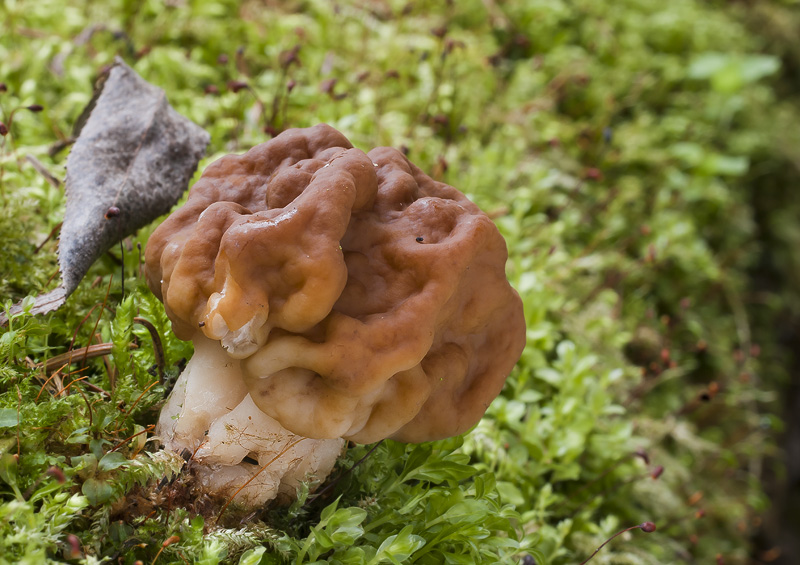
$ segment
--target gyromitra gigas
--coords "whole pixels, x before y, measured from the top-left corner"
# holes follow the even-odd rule
[[[521,354],[526,337],[521,300],[505,279],[506,244],[491,219],[456,189],[431,179],[396,150],[382,147],[365,154],[329,125],[290,130],[240,156],[226,156],[211,164],[192,188],[186,203],[162,223],[147,243],[146,264],[148,285],[163,302],[178,337],[195,342],[195,352],[160,415],[157,433],[169,450],[189,450],[200,467],[200,483],[210,491],[230,496],[250,481],[236,496],[242,504],[260,504],[282,493],[292,497],[299,482],[311,474],[321,479],[329,473],[346,439],[367,444],[387,437],[405,442],[422,442],[464,433],[481,418]]]

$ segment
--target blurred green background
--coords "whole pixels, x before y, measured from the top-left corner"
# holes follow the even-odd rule
[[[0,119],[7,130],[0,143],[0,296],[6,304],[56,286],[56,238],[65,200],[63,185],[49,182],[28,157],[62,181],[73,124],[91,97],[94,82],[117,55],[166,93],[172,105],[212,135],[206,164],[224,153],[242,152],[288,128],[328,122],[364,151],[379,145],[400,146],[421,169],[463,191],[494,218],[509,244],[508,276],[524,299],[529,341],[522,359],[483,421],[465,437],[416,447],[387,442],[337,484],[332,499],[223,520],[192,502],[160,499],[159,482],[178,473],[144,440],[168,387],[149,374],[155,361],[148,332],[132,320],[137,315],[153,321],[166,345],[169,375],[174,378],[191,349],[171,336],[164,312],[143,284],[140,252],[153,225],[101,259],[63,309],[44,317],[16,316],[0,335],[0,563],[96,562],[581,563],[607,538],[626,527],[652,520],[656,533],[626,532],[599,552],[592,563],[800,563],[800,385],[797,378],[800,346],[800,99],[800,3],[795,0],[674,0],[256,1],[155,0],[104,2],[4,0],[0,9]],[[38,364],[70,349],[100,342],[111,344],[111,354],[74,367],[55,391]],[[343,471],[365,454],[369,446],[352,448],[342,462]]]

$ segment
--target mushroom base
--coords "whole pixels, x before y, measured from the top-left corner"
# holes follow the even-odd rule
[[[200,334],[194,337],[195,353],[178,380],[160,415],[156,432],[167,450],[191,453],[200,487],[210,494],[231,499],[243,506],[260,506],[274,499],[285,502],[296,499],[297,488],[303,480],[322,481],[329,474],[345,443],[342,439],[315,440],[293,434],[257,408],[247,391],[241,376],[240,361],[229,356],[220,344]]]

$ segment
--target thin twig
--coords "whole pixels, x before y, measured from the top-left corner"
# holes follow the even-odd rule
[[[66,352],[49,359],[46,362],[38,363],[37,368],[44,367],[47,374],[57,368],[77,362],[110,354],[113,349],[113,343],[103,343],[101,344],[96,344]],[[133,343],[129,344],[129,349],[136,349],[137,345]]]

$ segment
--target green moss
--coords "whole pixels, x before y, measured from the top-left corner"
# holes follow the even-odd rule
[[[160,459],[148,437],[164,396],[192,348],[172,336],[166,315],[142,282],[141,250],[151,226],[98,262],[63,309],[39,319],[21,313],[0,334],[0,562],[72,561],[217,562],[443,563],[514,562],[531,555],[539,563],[579,563],[617,530],[651,519],[660,529],[614,540],[593,562],[666,563],[685,559],[747,563],[754,522],[766,509],[761,470],[775,455],[777,392],[786,378],[786,357],[773,327],[797,310],[796,205],[791,196],[800,141],[784,124],[797,122],[797,103],[786,95],[797,65],[795,38],[747,27],[748,22],[779,24],[777,13],[800,18],[793,7],[767,1],[750,10],[696,0],[656,1],[439,2],[77,2],[16,0],[0,7],[5,24],[0,43],[0,119],[10,127],[0,150],[0,294],[4,304],[54,287],[56,243],[47,237],[59,223],[65,198],[24,159],[29,153],[60,178],[67,151],[48,151],[67,138],[100,70],[119,54],[146,79],[164,88],[173,106],[211,132],[211,156],[245,150],[281,129],[329,122],[364,149],[383,144],[405,147],[413,161],[439,179],[457,186],[492,214],[509,244],[508,276],[524,299],[529,344],[503,392],[478,426],[464,437],[416,447],[386,442],[350,473],[346,472],[369,448],[354,447],[341,462],[342,477],[329,499],[260,514],[241,524],[236,512],[216,524],[216,513],[187,498],[179,461]],[[55,377],[38,365],[75,347],[112,343],[110,355],[63,367]],[[132,318],[145,316],[158,330],[167,355],[167,382],[158,382],[151,336]],[[234,91],[230,81],[246,82],[251,88]],[[45,111],[16,110],[39,103]]]

